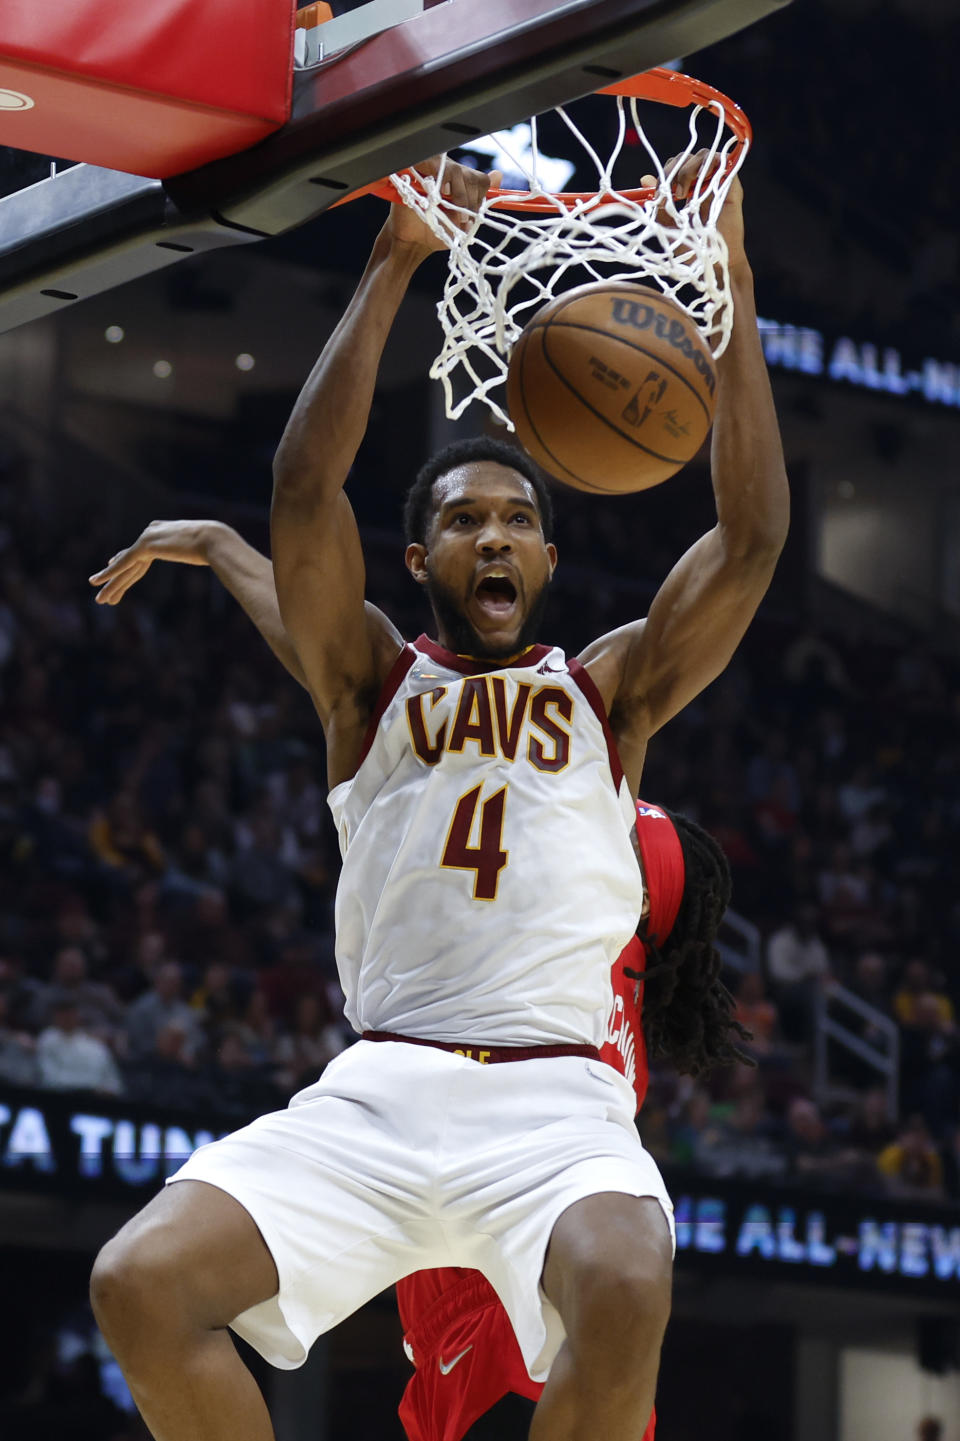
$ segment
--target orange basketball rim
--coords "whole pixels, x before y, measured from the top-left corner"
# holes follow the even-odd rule
[[[728,154],[726,169],[732,172],[738,165],[744,151],[752,141],[752,127],[746,114],[734,101],[706,82],[665,67],[657,67],[599,89],[595,93],[599,95],[645,100],[680,108],[697,107],[722,115],[737,141]],[[487,196],[487,204],[493,208],[525,214],[555,214],[558,204],[569,210],[590,200],[599,203],[624,198],[638,204],[646,204],[657,195],[657,187],[640,187],[605,193],[600,191],[531,193],[525,190],[491,188]],[[335,202],[341,205],[367,194],[374,194],[391,201],[397,201],[401,198],[390,179],[384,178]],[[404,174],[413,175],[415,171],[409,170]]]

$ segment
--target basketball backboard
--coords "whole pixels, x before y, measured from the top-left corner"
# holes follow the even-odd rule
[[[303,224],[358,189],[425,156],[485,135],[679,55],[689,55],[782,8],[790,0],[483,0],[445,0],[411,14],[412,0],[373,0],[373,4],[327,23],[350,29],[346,37],[318,26],[301,40],[289,123],[253,147],[163,182],[81,163],[0,200],[0,331],[7,330],[198,252],[264,239]],[[376,32],[362,39],[366,8]]]

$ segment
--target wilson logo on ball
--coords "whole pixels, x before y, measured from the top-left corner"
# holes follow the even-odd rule
[[[667,317],[651,305],[631,299],[617,297],[612,300],[612,319],[616,324],[628,325],[642,332],[653,328],[656,335],[675,348],[696,367],[712,395],[715,389],[715,374],[700,352],[692,343],[684,325],[679,319]]]

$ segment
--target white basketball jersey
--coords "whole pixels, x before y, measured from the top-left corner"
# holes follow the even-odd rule
[[[629,834],[636,818],[598,692],[585,669],[556,648],[533,646],[508,665],[460,658],[423,636],[403,650],[384,686],[357,774],[330,792],[329,803],[339,831],[343,868],[336,900],[337,958],[348,1018],[357,1031],[380,1030],[437,1040],[496,1044],[603,1043],[612,999],[611,966],[636,929],[643,902],[642,879]]]

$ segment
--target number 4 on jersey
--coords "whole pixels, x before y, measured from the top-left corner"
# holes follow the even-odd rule
[[[482,785],[476,785],[458,801],[450,827],[441,861],[443,867],[475,871],[473,893],[474,899],[491,901],[496,899],[500,873],[508,861],[508,853],[502,848],[506,785],[480,804]],[[479,843],[473,847],[469,843],[479,802],[480,806]]]

